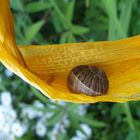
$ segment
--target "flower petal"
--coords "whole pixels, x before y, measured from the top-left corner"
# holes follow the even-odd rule
[[[118,102],[124,102],[132,100],[140,100],[140,36],[138,36],[122,40],[110,42],[109,41],[103,42],[76,43],[58,45],[38,46],[32,46],[17,47],[15,41],[13,24],[12,17],[10,12],[8,0],[4,0],[6,1],[1,1],[0,10],[1,8],[0,17],[0,59],[3,64],[9,69],[27,82],[35,87],[41,91],[45,95],[49,97],[57,100],[61,100],[78,103],[93,103],[101,101]],[[84,64],[93,65],[99,66],[104,69],[109,79],[110,86],[107,95],[94,97],[81,94],[75,94],[70,92],[67,88],[67,76],[70,70],[75,66]]]

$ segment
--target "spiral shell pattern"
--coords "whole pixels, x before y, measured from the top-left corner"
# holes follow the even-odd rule
[[[67,80],[68,89],[72,92],[75,93],[83,93],[87,95],[93,96],[97,96],[106,94],[109,88],[109,82],[107,77],[103,69],[99,68],[95,66],[94,66],[80,65],[82,66],[78,66],[72,69],[69,74]]]

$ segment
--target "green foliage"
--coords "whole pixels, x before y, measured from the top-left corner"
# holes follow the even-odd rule
[[[140,0],[80,0],[82,1],[74,0],[35,0],[37,1],[29,0],[11,0],[11,6],[15,21],[15,28],[17,43],[22,45],[31,44],[44,44],[76,42],[82,42],[102,40],[114,40],[124,38],[135,35],[140,34],[140,9],[139,11],[140,4]],[[14,105],[19,111],[19,107],[18,105],[21,101],[29,104],[38,98],[42,103],[55,106],[55,109],[46,108],[41,110],[44,112],[53,112],[53,115],[50,120],[46,123],[49,127],[53,127],[56,123],[62,120],[64,114],[68,114],[68,117],[70,121],[70,128],[68,128],[67,133],[60,132],[58,136],[58,140],[66,140],[71,138],[75,133],[75,131],[80,129],[80,124],[85,123],[89,125],[92,129],[92,136],[91,140],[107,140],[111,139],[116,140],[140,140],[140,121],[139,123],[140,115],[140,110],[139,112],[140,102],[132,102],[123,104],[111,103],[104,103],[90,104],[87,111],[86,115],[80,116],[77,111],[80,105],[76,104],[68,103],[64,106],[57,104],[57,102],[54,103],[47,98],[38,91],[32,87],[31,87],[15,76],[8,78],[5,76],[3,67],[0,67],[0,72],[2,81],[0,85],[0,91],[9,90],[13,95],[14,101]],[[29,133],[19,140],[23,140],[39,139],[32,134],[29,129]]]
[[[49,3],[45,3],[41,1],[37,1],[39,2],[32,2],[28,4],[25,8],[25,11],[28,13],[33,13],[43,11],[51,7],[47,4]]]
[[[25,43],[30,44],[31,42],[31,40],[34,40],[32,39],[36,37],[36,35],[42,27],[44,25],[44,21],[42,20],[41,20],[39,21],[35,23],[34,23],[26,29],[25,34]]]

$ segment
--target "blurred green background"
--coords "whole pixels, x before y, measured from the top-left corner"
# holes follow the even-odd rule
[[[21,140],[39,140],[37,139],[46,140],[140,140],[140,101],[121,104],[115,103],[78,104],[60,102],[55,102],[45,97],[38,91],[27,84],[19,78],[14,75],[10,76],[5,72],[5,68],[1,66],[0,68],[1,80],[0,88],[1,92],[8,91],[12,94],[12,107],[16,110],[17,116],[21,122],[28,125],[28,130],[20,137],[17,136],[16,139]],[[14,17],[16,38],[17,44],[23,45],[32,44],[54,44],[74,42],[83,42],[107,40],[116,40],[140,34],[140,0],[11,0],[11,9]],[[44,113],[40,116],[38,116],[31,119],[22,116],[23,108],[23,104],[35,110]],[[43,125],[40,129],[41,133],[45,132],[46,133],[41,135],[36,132],[36,124],[41,118],[47,114],[52,113],[51,118],[47,117],[43,119]],[[41,108],[37,107],[32,103],[37,99],[44,106]],[[65,125],[66,121],[70,124]],[[64,116],[66,116],[65,122],[64,120]],[[46,129],[41,130],[45,126]],[[85,125],[83,128],[81,124]]]

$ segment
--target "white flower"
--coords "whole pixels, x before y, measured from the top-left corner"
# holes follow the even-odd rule
[[[43,113],[41,110],[37,110],[39,109],[43,109],[45,107],[44,104],[43,105],[40,101],[36,100],[36,102],[35,100],[33,104],[37,109],[34,109],[34,110],[39,118],[40,117],[44,114]]]
[[[0,122],[4,122],[5,118],[4,119],[4,114],[0,112]]]
[[[48,104],[48,106],[47,104],[48,108],[52,109],[56,109],[57,108],[56,105]]]
[[[9,71],[11,70],[6,69],[5,71],[5,75],[8,77],[12,77],[14,75],[13,72]]]
[[[4,135],[1,131],[0,133],[0,140],[3,140],[4,139]]]
[[[43,104],[39,101],[35,100],[37,101],[34,101],[33,106],[30,106],[26,104],[20,104],[20,105],[22,109],[22,117],[26,117],[31,120],[36,118],[39,117],[44,116],[44,112],[40,109],[43,109],[45,107],[44,104]]]
[[[53,128],[52,133],[55,134],[59,131],[60,125],[60,123],[56,123],[54,127]]]
[[[52,117],[54,113],[52,112],[46,112],[44,118],[48,119]]]
[[[58,101],[51,99],[48,100],[52,103],[56,103]]]
[[[29,124],[23,123],[25,124],[22,124],[23,129],[24,133],[27,132]]]
[[[12,102],[12,98],[10,92],[2,92],[1,95],[1,101],[2,105],[6,106],[10,106]]]
[[[51,109],[56,109],[57,108],[55,104],[58,102],[52,99],[50,99],[49,101],[53,104],[48,104],[47,106]]]
[[[67,115],[65,115],[63,119],[64,126],[67,127],[70,125],[70,122]]]
[[[66,102],[61,101],[57,101],[58,104],[62,106],[65,106],[66,104]]]
[[[76,131],[76,136],[84,140],[86,139],[86,135],[84,134],[79,130]]]
[[[71,139],[72,140],[83,140],[83,139],[77,136],[76,136]]]
[[[1,105],[0,106],[0,114],[3,114],[5,110],[5,106]]]
[[[11,134],[7,134],[0,132],[0,140],[15,140],[14,137],[11,137]]]
[[[38,112],[32,108],[30,107],[26,107],[24,108],[23,108],[22,112],[22,116],[25,117],[26,117],[32,120],[33,119],[37,117],[38,116]]]
[[[37,100],[36,99],[33,103],[34,106],[41,109],[44,108],[44,104]]]
[[[8,139],[6,140],[16,140],[14,134],[12,133],[8,135]]]
[[[87,109],[90,105],[91,104],[83,104],[83,106]]]
[[[6,119],[9,123],[13,123],[15,120],[17,116],[15,110],[11,109],[9,109],[9,112],[7,114]]]
[[[39,117],[43,116],[43,112],[42,111],[34,110],[35,113],[36,111],[36,117]]]
[[[46,127],[42,122],[38,122],[36,125],[36,134],[40,137],[44,137],[46,134],[47,128]]]
[[[0,140],[16,140],[15,137],[13,133],[6,134],[2,133],[2,135],[0,132]]]
[[[6,123],[10,123],[10,124],[14,122],[16,118],[16,113],[14,109],[10,106],[0,106],[0,120],[3,119],[4,116],[4,120]],[[2,116],[3,116],[3,117],[2,118]]]
[[[86,124],[81,124],[80,126],[81,128],[85,133],[88,137],[91,137],[92,131],[92,129]]]
[[[0,131],[3,133],[8,134],[10,131],[10,124],[5,122],[1,122],[0,127]]]
[[[0,123],[5,121],[5,117],[2,109],[1,108],[0,106]]]
[[[57,134],[60,128],[60,123],[56,123],[53,128],[50,135],[50,139],[53,140],[57,140]]]
[[[82,130],[82,131],[78,130],[76,132],[76,137],[83,139],[81,140],[86,140],[91,137],[92,131],[92,129],[86,124],[81,124],[80,126]],[[84,133],[81,132],[83,131]]]
[[[86,114],[87,110],[87,109],[84,105],[80,105],[78,108],[78,114],[82,116]]]
[[[18,122],[14,122],[16,123],[13,123],[12,128],[12,133],[17,137],[22,137],[24,133],[24,129],[22,125]]]

